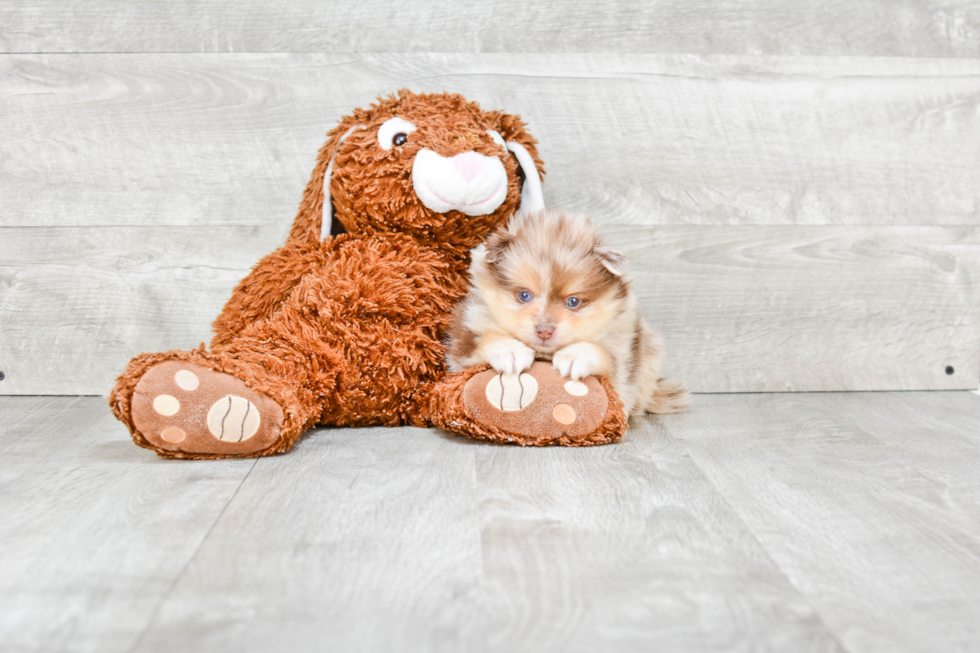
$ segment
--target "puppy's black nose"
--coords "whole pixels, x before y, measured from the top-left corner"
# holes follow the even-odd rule
[[[551,325],[536,325],[536,334],[542,341],[546,341],[554,335],[555,328]]]

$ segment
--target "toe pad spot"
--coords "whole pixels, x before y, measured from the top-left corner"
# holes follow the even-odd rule
[[[186,391],[193,391],[197,389],[199,385],[199,379],[196,374],[189,370],[180,370],[175,375],[174,379],[177,386]]]
[[[176,398],[170,395],[158,395],[153,401],[153,407],[156,412],[165,416],[171,416],[177,414],[180,409],[180,403]]]
[[[567,404],[559,404],[555,406],[552,414],[554,419],[558,422],[565,425],[569,425],[575,422],[576,418],[576,413],[573,407]]]
[[[165,441],[173,444],[177,444],[184,441],[186,434],[183,430],[177,427],[167,427],[160,433],[160,437]]]

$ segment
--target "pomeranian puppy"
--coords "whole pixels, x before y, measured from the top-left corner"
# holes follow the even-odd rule
[[[663,353],[661,338],[645,323],[632,289],[624,254],[604,246],[589,218],[548,209],[529,214],[519,213],[471,253],[470,292],[456,308],[447,341],[447,365],[451,372],[486,363],[503,374],[516,374],[528,369],[536,358],[550,360],[561,376],[576,380],[592,375],[609,377],[622,401],[626,415],[678,412],[690,404],[689,394],[678,382],[659,377]]]

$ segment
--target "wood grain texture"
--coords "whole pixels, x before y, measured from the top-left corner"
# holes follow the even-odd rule
[[[428,430],[401,428],[319,430],[305,437],[287,457],[261,459],[158,614],[136,651],[190,650],[311,651],[465,651],[466,634],[479,626],[469,603],[482,571],[473,448],[450,444]]]
[[[483,444],[421,428],[321,429],[305,436],[289,455],[252,461],[165,461],[133,446],[100,397],[0,397],[0,606],[0,647],[5,651],[135,652],[229,650],[358,651],[846,651],[856,653],[972,650],[980,637],[980,479],[980,395],[966,392],[699,395],[689,413],[635,420],[622,443],[590,449],[528,449]]]
[[[681,650],[839,650],[832,635],[784,578],[701,475],[662,434],[631,446],[585,450],[526,450],[477,444],[422,429],[321,430],[305,438],[290,457],[261,460],[161,609],[137,651],[228,647],[235,650],[488,651],[591,651],[604,646],[616,651]],[[691,626],[704,623],[711,632],[706,638]]]
[[[627,0],[609,4],[580,0],[554,0],[529,3],[518,0],[458,0],[450,4],[380,0],[341,2],[296,1],[271,4],[256,0],[232,2],[144,1],[137,4],[100,1],[9,0],[0,7],[0,52],[604,52],[611,51],[668,53],[968,57],[980,55],[980,11],[974,4],[947,0],[925,0],[897,2],[807,0],[788,3],[776,0],[732,1]]]
[[[0,399],[0,458],[0,606],[0,649],[7,651],[68,651],[108,653],[130,651],[255,462],[248,460],[179,464],[154,458],[149,452],[136,448],[101,398],[70,398],[4,397]]]
[[[665,374],[681,379],[698,392],[805,390],[856,390],[977,388],[979,364],[977,281],[980,275],[980,231],[965,227],[605,227],[610,241],[628,254],[640,302],[650,323],[664,334],[667,348]],[[100,394],[107,391],[130,357],[140,352],[194,347],[209,339],[209,326],[237,282],[258,258],[278,246],[285,237],[285,229],[258,227],[82,227],[74,228],[0,228],[0,369],[7,375],[0,388],[3,394]]]
[[[823,409],[851,422],[861,424],[863,430],[887,447],[899,449],[911,461],[918,472],[943,487],[942,493],[951,504],[962,504],[965,508],[973,504],[973,508],[964,509],[964,514],[973,514],[980,503],[980,488],[977,483],[977,471],[980,467],[980,449],[977,445],[978,422],[980,411],[975,394],[955,393],[943,393],[934,397],[927,395],[915,395],[915,401],[909,401],[910,395],[891,393],[835,394],[827,398]],[[892,415],[893,421],[865,421],[868,413],[876,415]]]
[[[894,394],[883,400],[862,395],[756,395],[702,396],[698,409],[671,422],[670,431],[771,556],[849,651],[964,651],[974,649],[980,639],[977,623],[980,618],[980,513],[975,472],[965,487],[949,483],[941,476],[955,473],[964,448],[974,460],[980,449],[980,399],[973,394]],[[932,444],[931,459],[925,462],[913,452],[893,443],[887,434],[919,428],[920,448]],[[949,409],[970,419],[938,427]]]
[[[980,273],[980,232],[977,228],[893,227],[647,227],[606,227],[609,240],[627,254],[646,320],[663,334],[667,348],[665,374],[683,380],[698,392],[740,392],[937,389],[976,388],[980,379],[980,354],[978,300]]]
[[[211,339],[210,325],[240,279],[260,257],[278,247],[285,239],[286,229],[246,227],[206,228],[118,228],[0,229],[0,370],[5,373],[0,389],[5,394],[105,394],[131,357],[142,351],[194,348]]]
[[[488,107],[521,114],[538,140],[548,171],[544,191],[548,204],[593,215],[602,222],[640,224],[834,224],[867,225],[978,224],[980,214],[980,60],[888,58],[542,54],[294,55],[126,55],[0,56],[0,111],[8,119],[0,146],[0,226],[240,224],[282,226],[291,220],[325,132],[350,110],[405,86],[417,91],[458,91]]]
[[[838,642],[811,607],[780,574],[752,534],[732,518],[724,497],[717,493],[669,434],[673,416],[658,422],[642,419],[628,432],[625,443],[594,449],[530,449],[480,446],[476,449],[477,477],[482,493],[482,625],[489,651],[841,651]]]

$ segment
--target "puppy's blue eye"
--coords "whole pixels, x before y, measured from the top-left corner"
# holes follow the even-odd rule
[[[532,297],[531,293],[527,291],[521,291],[518,295],[519,300],[523,303],[527,303],[527,302],[531,301]]]
[[[579,298],[573,296],[566,299],[566,304],[569,308],[574,309],[579,306],[581,302]]]

